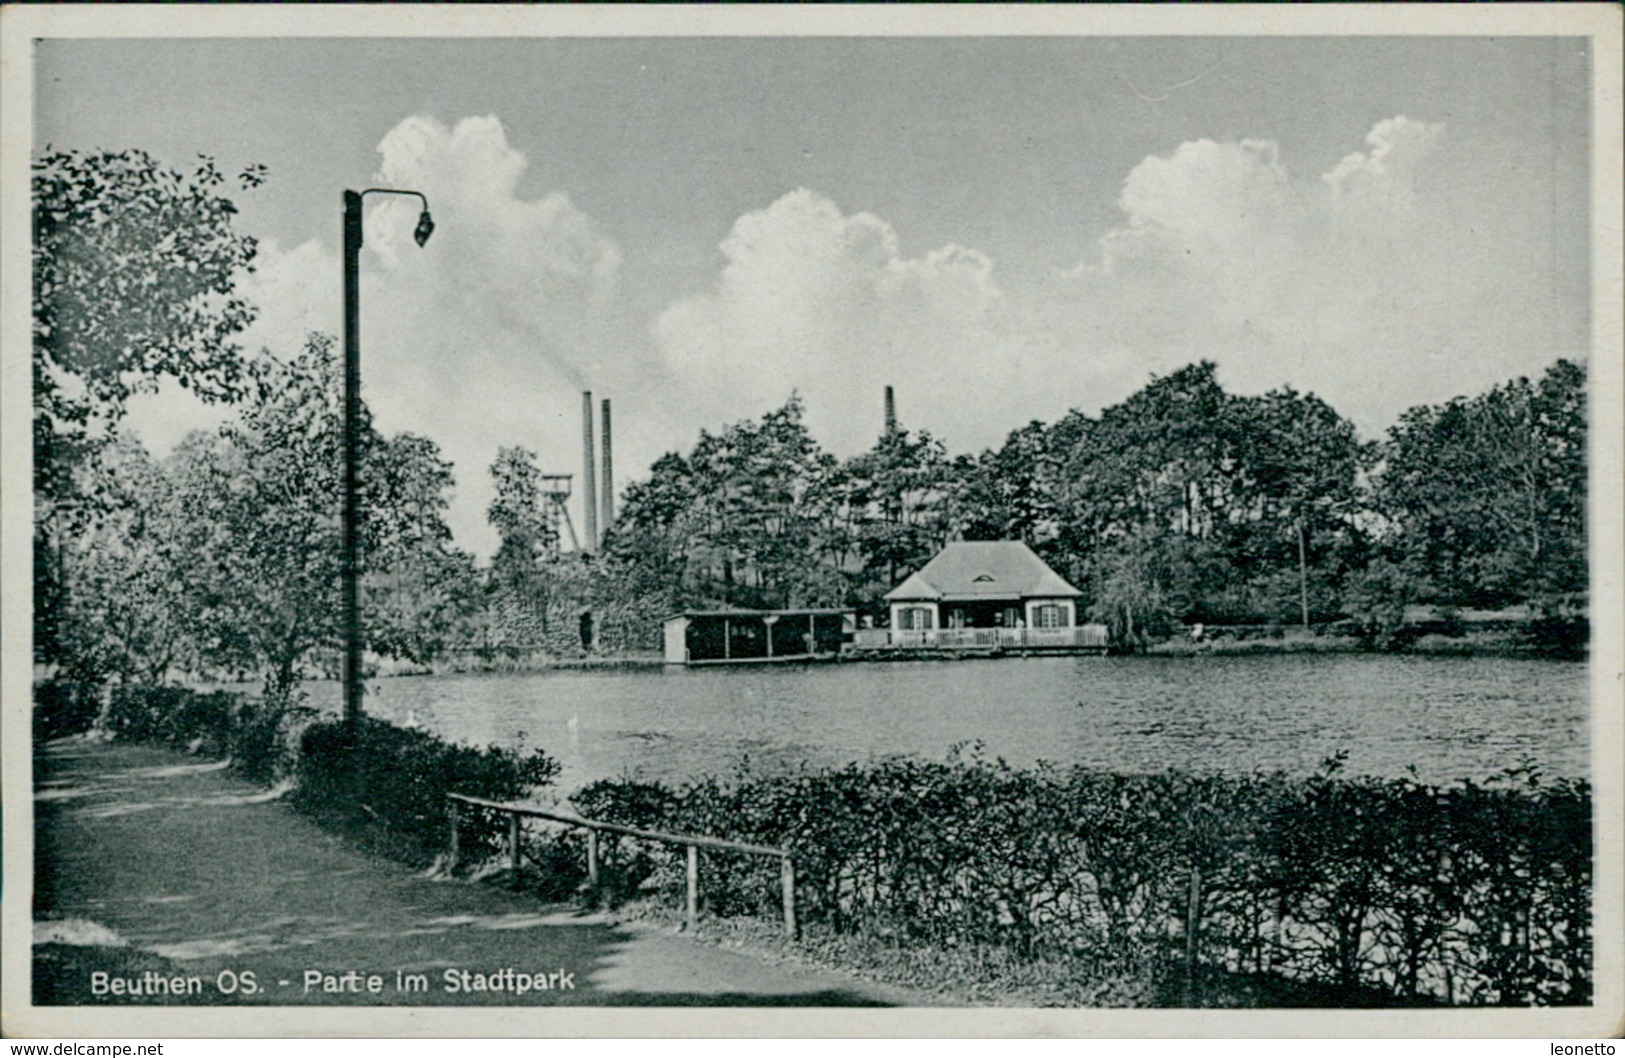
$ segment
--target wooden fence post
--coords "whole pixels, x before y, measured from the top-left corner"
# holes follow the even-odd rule
[[[690,843],[687,847],[686,885],[686,919],[687,929],[692,932],[697,926],[698,864],[698,847]]]
[[[793,861],[790,857],[786,856],[781,859],[781,879],[784,925],[787,936],[793,940],[797,935],[797,927],[795,901],[795,873]]]
[[[590,887],[595,890],[599,883],[598,842],[597,831],[591,828],[587,828],[587,862],[588,882]]]
[[[459,858],[459,832],[460,810],[458,802],[451,801],[449,807],[449,821],[450,825],[449,844],[448,870],[453,870],[457,867]]]
[[[1201,887],[1200,868],[1193,863],[1190,876],[1186,931],[1186,962],[1187,1006],[1196,1007],[1198,998],[1198,985],[1197,964],[1199,948]]]
[[[1285,952],[1285,921],[1287,913],[1287,899],[1283,891],[1278,897],[1276,903],[1272,938],[1265,967],[1266,972],[1273,971]]]
[[[510,813],[509,818],[509,839],[510,869],[515,875],[519,872],[521,863],[520,842],[520,816],[516,813]]]

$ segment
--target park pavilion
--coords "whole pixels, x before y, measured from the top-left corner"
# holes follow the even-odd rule
[[[1021,541],[951,542],[931,560],[885,595],[890,615],[890,629],[862,629],[855,634],[853,648],[1000,652],[1103,651],[1106,645],[1106,627],[1078,622],[1078,599],[1082,594]]]

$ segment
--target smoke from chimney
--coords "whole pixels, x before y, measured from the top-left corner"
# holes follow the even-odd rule
[[[611,417],[611,402],[609,398],[603,398],[601,405],[602,478],[603,476],[601,528],[606,537],[614,523],[614,488]]]
[[[593,403],[591,390],[583,392],[584,489],[583,494],[585,513],[585,530],[584,551],[595,551],[598,543],[598,516],[597,489],[594,458]]]

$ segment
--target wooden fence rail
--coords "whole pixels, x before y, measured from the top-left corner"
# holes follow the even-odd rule
[[[508,848],[511,867],[517,871],[520,865],[519,821],[522,817],[537,818],[585,830],[587,835],[588,884],[596,888],[599,874],[598,833],[605,832],[686,847],[686,921],[691,930],[696,926],[698,908],[699,868],[698,852],[701,848],[777,858],[780,862],[781,894],[785,932],[792,938],[797,934],[794,863],[788,850],[706,836],[673,834],[588,819],[576,815],[533,806],[504,803],[452,792],[448,794],[450,821],[450,867],[456,867],[459,855],[460,804],[506,814],[508,818]]]

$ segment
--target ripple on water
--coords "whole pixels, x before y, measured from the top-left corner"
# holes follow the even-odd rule
[[[543,748],[562,763],[559,790],[625,774],[675,782],[702,774],[728,775],[746,754],[756,770],[838,765],[896,753],[942,759],[954,743],[981,742],[986,753],[1026,767],[1040,760],[1138,772],[1171,768],[1239,773],[1273,769],[1307,775],[1334,753],[1347,752],[1346,773],[1403,778],[1411,767],[1424,782],[1490,778],[1528,755],[1550,775],[1582,776],[1589,772],[1587,665],[1518,659],[1296,654],[1274,656],[1169,658],[1049,658],[681,670],[584,670],[502,675],[465,674],[375,681],[367,709],[397,723],[408,718],[457,741]],[[337,686],[312,685],[312,699],[337,701]]]

